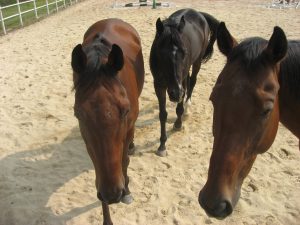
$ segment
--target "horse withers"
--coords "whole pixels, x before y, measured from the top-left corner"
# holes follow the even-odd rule
[[[196,11],[192,9],[183,9],[173,13],[171,16],[162,22],[159,17],[156,22],[156,35],[151,48],[150,57],[150,67],[154,80],[154,84],[155,92],[157,96],[159,104],[159,116],[161,128],[160,145],[157,151],[158,156],[166,156],[166,150],[165,143],[167,139],[166,130],[167,111],[166,110],[166,92],[168,93],[170,101],[177,103],[176,111],[177,119],[174,124],[174,129],[180,129],[182,126],[182,116],[184,112],[184,106],[183,106],[185,94],[187,103],[191,97],[201,65],[201,63],[208,61],[211,57],[213,52],[213,45],[216,39],[216,32],[219,22],[212,16],[206,13]],[[192,72],[191,76],[188,74],[192,65]]]
[[[273,142],[277,132],[279,120],[296,136],[300,139],[300,41],[287,41],[285,34],[281,28],[275,27],[272,35],[269,41],[261,38],[249,38],[238,44],[228,31],[224,23],[220,23],[217,34],[217,41],[220,51],[227,57],[227,61],[217,80],[210,97],[214,107],[213,122],[213,134],[214,138],[213,149],[210,161],[207,182],[199,194],[199,203],[211,217],[223,218],[231,214],[239,198],[242,182],[249,173],[258,153],[263,153],[269,149]]]
[[[128,155],[129,147],[133,147],[135,123],[139,113],[138,98],[141,93],[144,81],[144,65],[140,38],[136,30],[130,24],[118,19],[106,19],[95,23],[85,32],[83,43],[78,45],[73,49],[72,56],[72,62],[75,97],[74,113],[78,120],[82,137],[86,145],[87,150],[95,168],[97,196],[102,203],[104,221],[103,224],[108,225],[112,224],[108,205],[112,203],[116,203],[121,201],[129,204],[132,200],[128,186],[129,180],[127,173],[127,168],[129,163],[129,159]]]

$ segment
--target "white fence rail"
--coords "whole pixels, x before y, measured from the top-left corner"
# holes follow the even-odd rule
[[[17,1],[17,3],[1,7],[1,4],[0,7],[0,20],[3,32],[5,34],[7,33],[7,29],[5,24],[5,20],[6,21],[15,17],[19,17],[19,22],[22,27],[23,25],[23,15],[27,13],[35,11],[34,12],[36,20],[37,18],[38,20],[39,16],[38,10],[46,7],[47,15],[48,15],[54,11],[59,12],[57,11],[61,8],[66,8],[67,5],[71,5],[81,0],[55,0],[50,3],[46,0],[45,1],[45,5],[42,5],[37,7],[36,0],[29,0],[21,2],[19,0],[15,0]],[[15,14],[5,17],[3,15],[3,10],[13,7],[16,7],[17,5],[18,12]],[[27,3],[33,3],[33,8],[28,10],[22,11],[21,9],[21,5],[25,4],[29,4]],[[50,11],[50,6],[53,6],[51,5],[55,5],[54,10]],[[59,3],[61,3],[60,7]],[[44,12],[43,15],[45,15]]]

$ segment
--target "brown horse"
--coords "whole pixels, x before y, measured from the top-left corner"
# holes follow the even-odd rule
[[[208,180],[199,195],[199,203],[211,217],[223,218],[231,214],[239,198],[242,182],[248,174],[258,154],[263,153],[269,149],[273,142],[277,132],[279,120],[296,136],[300,139],[300,41],[287,41],[285,34],[281,28],[275,27],[272,35],[269,41],[259,38],[250,38],[238,44],[228,31],[224,23],[220,23],[217,34],[217,41],[219,49],[227,58],[227,62],[219,76],[210,97],[214,107],[213,126],[214,143],[208,173]]]
[[[129,180],[127,173],[127,169],[129,162],[128,151],[133,145],[135,122],[138,116],[139,109],[138,102],[138,98],[141,93],[144,81],[144,64],[140,39],[136,30],[130,25],[119,19],[107,19],[95,23],[86,31],[82,45],[78,44],[73,50],[72,55],[72,63],[75,94],[75,100],[74,111],[79,123],[81,134],[85,142],[87,150],[94,165],[96,175],[96,179],[95,183],[97,191],[97,196],[102,203],[104,221],[103,224],[108,225],[112,224],[108,205],[112,203],[123,202],[129,204],[132,200],[128,186]]]

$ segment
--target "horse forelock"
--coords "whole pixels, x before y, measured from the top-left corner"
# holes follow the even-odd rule
[[[228,57],[228,61],[229,63],[235,60],[239,60],[242,64],[242,66],[246,69],[253,69],[260,64],[264,63],[264,61],[262,57],[262,53],[263,51],[266,47],[268,43],[268,41],[262,38],[258,37],[252,37],[254,38],[249,38],[242,41],[239,45],[234,48]]]
[[[283,61],[282,61],[280,65],[279,82],[281,87],[289,90],[292,96],[300,101],[300,63],[299,59],[300,55],[300,40],[296,41],[289,41],[287,54]],[[261,66],[265,66],[266,60],[263,59],[263,55],[262,53],[267,46],[268,41],[262,38],[255,37],[246,39],[233,49],[228,58],[229,63],[235,60],[239,60],[244,68],[248,71],[255,71],[261,68]]]
[[[87,61],[86,70],[88,72],[96,71],[99,70],[102,65],[105,64],[106,60],[111,49],[111,46],[108,41],[103,38],[102,38],[97,35],[96,35],[93,41],[89,44],[83,48],[84,51],[87,57]]]
[[[156,36],[156,39],[159,49],[161,49],[161,47],[165,46],[165,42],[169,42],[173,45],[177,46],[178,48],[183,50],[184,48],[184,43],[178,30],[178,24],[175,20],[167,19],[167,20],[163,22],[164,26],[164,29],[162,33]]]
[[[107,69],[106,64],[109,53],[111,49],[111,46],[108,41],[98,34],[97,33],[94,37],[92,42],[83,47],[83,50],[86,55],[87,60],[84,71],[79,75],[77,80],[74,83],[74,89],[77,90],[80,88],[87,89],[103,74],[108,73]]]
[[[270,68],[267,64],[267,60],[263,52],[267,48],[268,41],[262,38],[258,37],[254,37],[246,39],[236,46],[229,55],[226,66],[223,69],[217,81],[216,86],[221,87],[229,82],[233,85],[232,92],[233,95],[236,96],[241,94],[249,84],[249,80],[255,81],[265,70],[265,68]],[[223,82],[222,80],[226,81],[228,82]]]

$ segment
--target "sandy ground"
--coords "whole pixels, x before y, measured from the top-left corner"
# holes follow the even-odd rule
[[[70,57],[73,47],[82,41],[83,34],[90,25],[98,20],[110,17],[118,17],[132,24],[138,31],[141,37],[145,61],[146,77],[144,88],[140,101],[140,115],[136,125],[136,138],[137,152],[132,158],[129,166],[130,186],[135,201],[130,205],[118,204],[111,206],[111,214],[115,225],[154,225],[227,224],[248,225],[257,224],[280,225],[300,225],[300,153],[298,147],[298,140],[287,130],[281,126],[275,141],[268,152],[258,157],[249,175],[243,185],[241,198],[232,215],[226,219],[221,221],[208,217],[198,204],[197,197],[206,180],[213,139],[211,130],[212,120],[212,106],[208,99],[214,83],[224,63],[224,58],[216,48],[212,59],[202,67],[192,99],[191,115],[184,121],[184,131],[173,133],[172,128],[175,117],[175,105],[168,102],[169,117],[167,127],[169,137],[167,145],[169,155],[165,158],[158,157],[154,154],[159,144],[159,131],[158,108],[148,63],[149,53],[155,32],[155,22],[158,17],[165,18],[179,8],[190,7],[207,12],[224,21],[231,32],[238,40],[251,36],[269,37],[275,25],[281,26],[289,39],[300,39],[300,9],[268,9],[258,5],[267,1],[171,1],[177,6],[154,10],[150,8],[128,9],[111,9],[112,1],[86,0],[32,25],[0,37],[0,202],[0,225],[55,225],[66,224],[71,225],[102,224],[102,215],[101,204],[97,199],[94,184],[94,171],[79,132],[77,121],[73,115],[74,94],[71,90],[72,84]]]

